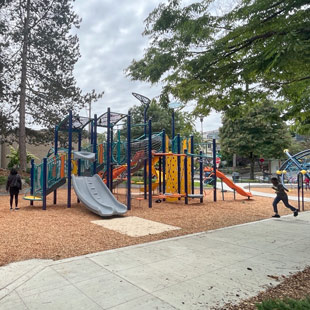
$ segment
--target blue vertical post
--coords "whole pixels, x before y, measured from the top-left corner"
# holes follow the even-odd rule
[[[166,158],[165,154],[162,158],[163,166],[163,186],[162,193],[165,194],[166,190]],[[163,153],[166,153],[166,134],[165,130],[163,130],[162,145],[162,149]]]
[[[213,197],[215,203],[217,200],[216,183],[217,183],[216,168],[217,170],[216,163],[216,141],[217,140],[213,139],[213,169],[214,173],[213,177],[214,181],[213,187],[214,191],[214,194]]]
[[[68,134],[68,149],[67,168],[67,172],[68,186],[67,203],[67,207],[70,208],[71,206],[71,173],[72,169],[71,166],[72,148],[72,112],[70,109],[69,113],[69,117]]]
[[[297,178],[297,182],[298,198],[298,211],[299,211],[301,210],[300,205],[300,194],[301,188],[300,183],[301,183],[300,179],[301,177],[301,173],[298,173]]]
[[[91,134],[90,139],[91,146],[93,144],[93,140],[94,136],[93,138],[94,132],[94,124],[92,119],[91,124],[91,129],[90,136]]]
[[[177,158],[177,180],[178,192],[180,195],[181,191],[181,161],[180,163],[181,159],[179,155]],[[181,152],[181,143],[180,134],[177,134],[177,153],[180,154]]]
[[[42,173],[43,173],[42,191],[42,195],[43,203],[42,210],[46,210],[46,206],[47,182],[47,158],[43,158],[43,169]]]
[[[162,159],[163,158],[159,157],[159,162],[158,160],[159,166],[159,181],[158,179],[159,183],[159,193],[163,192],[162,191],[162,177],[161,179],[162,173]]]
[[[97,114],[95,114],[94,117],[93,135],[93,153],[95,153],[95,161],[93,163],[92,171],[92,175],[94,175],[96,174],[97,164],[97,132]]]
[[[194,182],[194,158],[195,157],[191,156],[191,190],[193,195],[194,193],[194,187],[195,189]],[[194,136],[192,135],[190,136],[191,146],[190,153],[193,154],[194,154]]]
[[[151,170],[152,162],[152,121],[153,120],[149,119],[148,124],[148,171],[148,182],[149,198],[149,202],[148,204],[149,208],[152,208],[152,168]]]
[[[128,111],[127,120],[127,209],[130,210],[131,210],[131,113],[132,112]]]
[[[54,155],[57,156],[58,150],[58,127],[56,124],[54,134]],[[54,190],[53,197],[53,203],[56,204],[57,202],[57,190]],[[56,158],[56,165],[58,165],[58,161]],[[56,170],[57,172],[57,168],[56,166]]]
[[[108,108],[107,115],[107,166],[106,170],[107,184],[106,182],[108,189],[109,187],[110,191],[112,190],[110,186],[110,179],[111,153],[111,139],[110,122],[111,115],[110,112],[110,108]]]
[[[188,161],[187,156],[188,158],[187,153],[187,149],[185,149],[184,152],[185,156],[184,157],[184,170],[185,174],[184,178],[185,190],[185,204],[188,204],[188,172],[187,159]]]
[[[82,133],[83,132],[79,131],[78,136],[78,151],[81,151],[82,145]],[[78,159],[78,176],[82,175],[81,174],[81,159]]]
[[[145,154],[144,165],[143,175],[144,187],[144,199],[147,199],[147,158],[147,154]],[[147,138],[147,132],[148,134],[147,127],[148,126],[147,119],[147,111],[149,106],[148,105],[144,105],[144,135],[145,141]]]
[[[82,133],[80,130],[78,133],[78,151],[81,151],[82,145]],[[78,166],[78,170],[77,173],[79,177],[81,174],[81,159],[78,159],[77,162]],[[80,203],[80,201],[78,197],[77,199],[77,203]]]
[[[120,130],[117,130],[117,164],[121,164],[121,135]]]
[[[34,168],[35,170],[34,165],[34,159],[31,159],[31,167],[30,182],[30,187],[31,185],[30,191],[30,195],[33,196],[34,194]],[[33,205],[33,200],[31,200],[30,203],[30,205]]]
[[[114,143],[113,136],[113,125],[112,125],[110,130],[111,132],[111,157],[110,174],[110,189],[113,190],[113,164],[114,166],[113,157],[113,141]]]
[[[203,164],[202,151],[200,151],[199,164],[199,169],[200,175],[199,173],[200,179],[200,195],[203,195]],[[203,203],[203,196],[201,196],[200,201],[200,203]]]

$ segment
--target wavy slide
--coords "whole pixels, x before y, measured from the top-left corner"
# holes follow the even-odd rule
[[[97,174],[91,177],[80,177],[72,175],[72,181],[74,189],[80,201],[91,211],[103,217],[123,214],[127,212],[127,206],[119,202],[110,191],[106,185],[105,185],[100,176]]]
[[[224,183],[231,188],[235,190],[236,190],[237,193],[243,196],[248,197],[248,198],[254,196],[249,192],[247,192],[242,188],[238,186],[234,183],[221,172],[217,170],[216,171],[216,176],[223,180]]]

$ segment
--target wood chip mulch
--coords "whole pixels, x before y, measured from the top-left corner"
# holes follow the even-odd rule
[[[181,227],[181,230],[165,232],[159,234],[140,237],[131,237],[96,225],[90,222],[101,218],[87,209],[81,204],[76,203],[76,197],[72,189],[72,207],[67,209],[67,189],[61,189],[57,191],[58,197],[57,205],[52,204],[53,194],[48,196],[47,210],[43,211],[41,202],[36,202],[34,206],[30,206],[28,201],[22,199],[23,195],[19,197],[20,211],[9,211],[9,195],[0,195],[0,266],[13,262],[34,258],[51,259],[61,259],[111,249],[162,239],[220,228],[268,218],[273,214],[272,207],[272,198],[259,197],[257,196],[250,200],[238,195],[234,201],[232,193],[226,192],[223,201],[221,193],[217,192],[218,202],[213,202],[213,190],[208,190],[204,203],[200,204],[198,200],[191,200],[189,205],[185,205],[184,201],[153,203],[153,208],[149,210],[147,201],[132,199],[132,210],[127,212],[126,216],[136,216],[174,226]],[[289,214],[290,210],[281,205],[279,211],[281,215]],[[126,196],[120,193],[116,195],[121,202],[126,202]],[[310,204],[305,204],[306,210],[310,210]]]

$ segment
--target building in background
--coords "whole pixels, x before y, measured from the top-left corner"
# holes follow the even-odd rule
[[[212,156],[213,150],[213,139],[217,140],[216,141],[216,151],[219,152],[221,148],[220,149],[219,136],[219,130],[213,130],[211,131],[207,131],[203,132],[203,151],[207,154],[211,156]]]

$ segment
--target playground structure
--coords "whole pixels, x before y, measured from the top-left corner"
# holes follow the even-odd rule
[[[187,205],[190,199],[198,199],[203,202],[203,163],[209,157],[201,152],[195,154],[194,138],[181,138],[178,133],[171,141],[164,131],[157,133],[152,133],[152,119],[142,124],[131,124],[131,118],[130,111],[127,115],[113,112],[108,108],[107,112],[98,117],[95,114],[93,119],[74,115],[70,111],[68,116],[55,128],[55,135],[54,148],[40,164],[31,163],[31,185],[30,194],[23,197],[32,203],[36,201],[43,201],[42,209],[46,209],[46,196],[53,193],[53,203],[57,204],[57,189],[67,183],[67,207],[71,208],[71,187],[72,183],[78,198],[91,211],[101,216],[110,216],[125,213],[131,209],[132,191],[131,175],[143,167],[144,171],[143,185],[140,189],[143,193],[143,198],[148,200],[148,207],[151,208],[153,198],[172,202],[183,199]],[[235,191],[244,196],[251,198],[251,194],[246,192],[232,182],[216,168],[216,148],[214,139],[213,158],[213,168],[208,168],[213,173],[214,183],[214,201],[216,201],[216,182],[217,176]],[[113,188],[122,182],[126,184],[127,205],[125,205],[116,200],[112,193]],[[58,148],[58,132],[66,132],[68,136],[68,148]],[[194,168],[195,158],[199,163],[199,192],[195,191],[194,176]],[[114,131],[115,126],[126,118],[126,139],[122,141],[120,130]],[[105,127],[107,139],[104,143],[97,143],[97,127]],[[144,126],[144,133],[140,138],[131,138],[131,129],[135,126]],[[90,144],[82,147],[82,134],[90,124]],[[77,150],[73,150],[73,134],[78,134]],[[153,193],[156,188],[159,194]]]
[[[306,177],[310,180],[310,149],[304,150],[292,156],[287,149],[284,152],[288,158],[281,166],[277,173],[281,180],[282,184],[289,183],[297,183],[298,201],[298,211],[304,211],[304,178]]]

